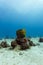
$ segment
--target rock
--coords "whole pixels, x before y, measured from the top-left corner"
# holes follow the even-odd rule
[[[17,46],[17,42],[16,41],[12,41],[11,44],[12,48],[15,48]]]
[[[29,45],[32,46],[36,46],[36,44],[35,44],[31,41],[29,41]]]
[[[20,45],[22,50],[26,49],[30,47],[29,44],[28,40],[25,38],[21,38],[23,39],[16,39],[17,44]]]
[[[23,38],[19,39],[17,38],[16,40],[17,44],[22,45],[22,43],[26,43],[27,41],[27,39]]]
[[[20,52],[19,55],[23,55],[24,54]]]
[[[9,46],[6,41],[2,41],[1,43],[1,47],[5,48],[8,47],[9,47]]]
[[[39,42],[43,42],[43,38],[41,38],[40,37]]]
[[[30,48],[29,43],[27,39],[23,39],[21,43],[21,49],[24,50]]]
[[[26,44],[28,43],[23,43],[21,46],[21,50],[25,50],[29,48],[30,50],[30,46]]]
[[[1,45],[0,43],[0,47],[1,49]]]

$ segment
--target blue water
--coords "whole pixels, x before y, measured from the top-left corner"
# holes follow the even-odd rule
[[[40,3],[39,3],[40,7],[38,6],[38,8],[36,7],[36,8],[33,8],[33,9],[31,8],[31,10],[27,12],[25,12],[25,9],[23,13],[22,8],[21,11],[19,11],[16,9],[12,7],[10,7],[10,4],[12,4],[12,2],[11,3],[9,3],[9,5],[6,5],[7,2],[5,0],[3,0],[2,1],[0,0],[0,38],[5,37],[5,36],[9,36],[9,37],[16,37],[16,30],[24,28],[23,29],[26,29],[26,35],[28,37],[28,36],[37,37],[37,36],[43,36],[43,8],[42,5],[40,5]],[[10,0],[8,1],[9,2]],[[17,1],[17,0],[16,0]],[[11,6],[12,6],[12,5]],[[25,12],[25,13],[24,13]]]

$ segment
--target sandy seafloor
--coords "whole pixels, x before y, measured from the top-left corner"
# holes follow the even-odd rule
[[[38,42],[39,38],[32,38],[31,40],[35,43],[37,44],[38,43],[41,45],[39,46],[31,47],[30,49],[24,50],[22,51],[17,49],[19,48],[17,47],[13,50],[8,49],[10,48],[1,48],[0,51],[0,65],[43,65],[43,43],[40,43]],[[7,43],[10,44],[12,40],[13,39],[6,39]],[[0,40],[0,44],[1,42],[3,40]]]

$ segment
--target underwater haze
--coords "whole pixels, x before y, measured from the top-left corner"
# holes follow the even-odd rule
[[[39,36],[43,36],[43,0],[0,0],[0,38],[7,36],[12,37],[16,37],[16,30],[24,28],[22,29],[26,29],[26,33],[27,37],[30,36],[35,37]]]

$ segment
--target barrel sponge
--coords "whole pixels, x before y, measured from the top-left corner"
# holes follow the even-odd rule
[[[26,33],[26,30],[24,29],[20,29],[16,31],[16,35],[21,37],[25,37]]]

